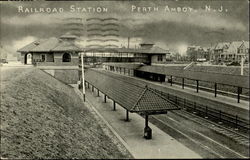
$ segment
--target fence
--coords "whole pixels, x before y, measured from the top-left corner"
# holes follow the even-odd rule
[[[216,98],[217,96],[217,94],[225,95],[231,97],[235,97],[237,98],[237,102],[240,103],[240,99],[242,98],[245,100],[249,100],[249,88],[245,87],[240,86],[242,85],[236,86],[234,86],[227,84],[220,83],[215,81],[213,83],[212,81],[210,82],[203,80],[199,80],[191,79],[187,77],[174,76],[170,74],[165,74],[166,78],[167,76],[168,81],[172,86],[173,82],[175,84],[182,85],[183,90],[185,86],[191,87],[192,88],[196,88],[197,92],[199,92],[199,89],[202,90],[210,92],[214,92]],[[116,72],[120,71],[121,75],[123,71],[125,72],[122,74],[125,74],[126,67],[122,66],[121,68],[120,66],[106,65],[105,68],[106,70],[110,70]],[[128,70],[133,72],[137,69],[131,68]],[[162,74],[164,73],[153,72],[153,74]],[[151,72],[142,70],[142,72],[147,72],[151,74],[153,76]],[[110,69],[113,67],[115,69]],[[221,77],[222,77],[226,78],[222,75]],[[178,73],[178,70],[175,71]],[[231,81],[231,78],[227,78],[230,79]],[[234,82],[238,82],[238,79],[237,81]],[[158,77],[155,78],[158,79]],[[197,74],[196,77],[197,79]],[[245,85],[245,80],[244,83]]]
[[[237,93],[237,87],[233,86],[225,85],[221,84],[217,84],[217,94],[219,94],[230,97],[235,98],[238,96]],[[199,81],[199,90],[201,90],[213,93],[214,91],[214,85],[213,83],[205,82],[201,81],[200,83]],[[188,87],[196,89],[197,88],[196,81],[194,80],[185,79],[185,87]],[[242,94],[240,95],[241,99],[245,100],[249,100],[249,90],[245,88],[242,88]],[[173,77],[172,82],[173,84],[182,85],[182,79],[177,77],[175,77],[175,80]]]

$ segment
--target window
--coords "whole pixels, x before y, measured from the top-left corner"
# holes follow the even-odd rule
[[[49,53],[51,54],[47,54],[46,57],[46,62],[54,62],[54,53]]]
[[[68,53],[67,53],[63,54],[63,56],[62,61],[65,62],[71,62],[71,55]]]
[[[42,62],[45,62],[45,55],[41,55],[42,57]]]
[[[158,61],[163,61],[163,56],[162,55],[158,55]]]

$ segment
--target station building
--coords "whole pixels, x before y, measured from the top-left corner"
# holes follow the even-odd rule
[[[84,55],[84,65],[93,64],[101,64],[109,62],[132,62],[143,63],[144,65],[159,64],[166,62],[166,57],[169,53],[168,50],[163,49],[151,43],[144,43],[140,44],[140,48],[135,49],[129,48],[81,48],[76,45],[76,36],[66,34],[58,38],[53,37],[48,39],[41,39],[33,42],[29,44],[18,50],[21,54],[21,63],[29,65],[33,65],[45,71],[53,76],[58,79],[68,84],[76,84],[80,79],[81,75],[81,71],[78,66],[81,66],[80,52]],[[140,73],[136,73],[134,74],[141,75]]]
[[[79,58],[78,54],[82,50],[74,44],[76,36],[68,35],[64,35],[58,38],[53,37],[48,39],[41,39],[33,42],[29,44],[18,50],[21,54],[21,62],[24,64],[33,65],[45,71],[53,76],[58,79],[68,84],[76,84],[79,79],[78,67],[79,63]]]

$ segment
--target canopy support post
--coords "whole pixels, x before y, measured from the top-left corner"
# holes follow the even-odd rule
[[[148,127],[148,114],[146,114],[145,117],[145,127]]]
[[[196,80],[197,84],[196,91],[198,94],[199,90],[199,80]]]
[[[215,86],[215,97],[217,97],[217,84],[216,82],[214,88]]]
[[[104,103],[106,103],[106,99],[107,97],[104,93]]]
[[[173,82],[172,81],[173,79],[171,74],[170,79],[171,87]]]
[[[152,139],[152,130],[148,125],[148,115],[146,112],[145,117],[145,123],[144,134],[144,138],[147,139]]]
[[[116,104],[114,100],[113,103],[113,111],[116,111]]]
[[[242,92],[242,88],[240,87],[238,87],[237,96],[237,102],[240,103],[240,95]]]
[[[182,78],[182,89],[184,89],[184,78]]]
[[[129,112],[130,111],[126,110],[126,117],[125,121],[129,121]]]

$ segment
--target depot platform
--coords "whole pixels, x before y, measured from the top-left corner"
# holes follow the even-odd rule
[[[127,123],[125,120],[125,110],[121,106],[117,105],[116,111],[113,111],[112,106],[112,101],[108,99],[107,103],[103,103],[103,96],[101,93],[101,97],[97,97],[96,92],[91,92],[89,88],[86,93],[86,98],[91,107],[94,107],[97,112],[102,116],[125,143],[131,153],[136,159],[143,158],[151,159],[154,158],[177,158],[175,159],[184,158],[202,158],[201,156],[191,150],[186,146],[185,146],[149,122],[149,126],[153,129],[153,138],[149,140],[144,139],[142,135],[144,127],[144,118],[135,113],[130,114],[130,119]]]

